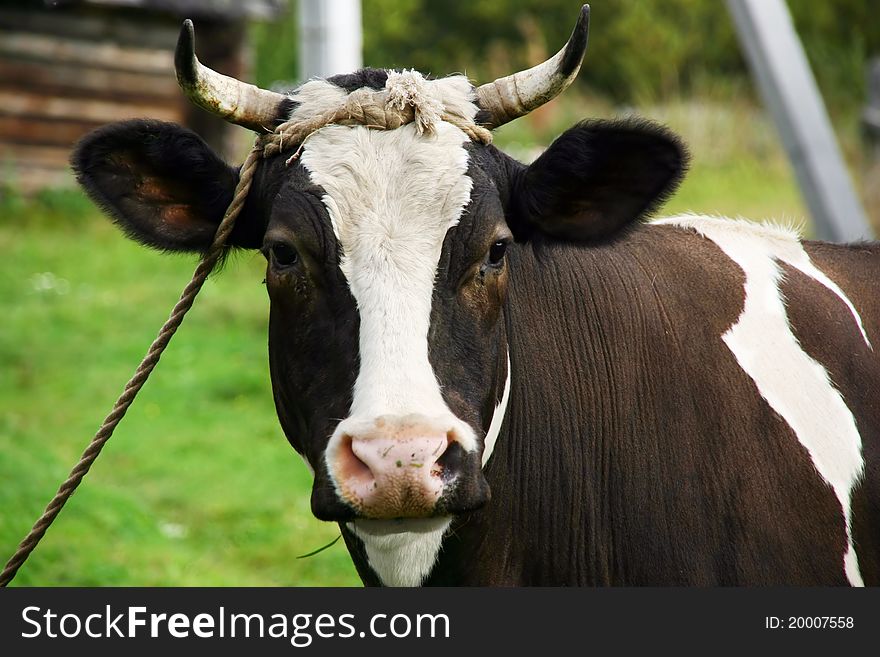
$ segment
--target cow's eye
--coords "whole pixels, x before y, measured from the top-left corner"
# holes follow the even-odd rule
[[[297,263],[299,256],[295,249],[288,245],[283,243],[275,243],[270,248],[271,257],[274,264],[281,268],[290,267]]]
[[[499,240],[491,246],[488,254],[487,261],[490,266],[497,267],[502,264],[508,244],[508,242],[504,240]]]

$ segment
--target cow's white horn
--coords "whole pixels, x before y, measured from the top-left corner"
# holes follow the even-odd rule
[[[578,74],[587,46],[590,11],[589,5],[583,5],[577,23],[565,47],[550,59],[536,66],[482,85],[476,89],[477,99],[481,109],[488,113],[489,117],[483,124],[488,128],[493,129],[524,115],[551,100],[568,87]]]
[[[272,131],[279,116],[281,103],[287,98],[282,94],[266,90],[219,73],[201,64],[195,54],[194,25],[188,18],[182,26],[175,52],[175,66],[178,82],[186,95],[193,103],[228,121],[261,133]]]

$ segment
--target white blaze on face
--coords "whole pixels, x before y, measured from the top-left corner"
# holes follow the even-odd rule
[[[864,471],[861,438],[853,416],[842,396],[830,380],[827,370],[803,350],[790,326],[780,285],[783,274],[776,261],[789,264],[833,292],[847,307],[866,344],[870,345],[857,311],[841,289],[813,264],[796,235],[784,230],[743,221],[694,216],[680,216],[653,222],[691,228],[718,245],[745,273],[745,304],[738,321],[721,337],[742,368],[753,380],[763,398],[789,425],[799,441],[807,450],[818,473],[831,486],[841,505],[845,521],[847,548],[841,564],[851,585],[863,585],[851,533],[851,495]]]
[[[463,146],[468,138],[461,130],[442,122],[434,135],[418,135],[413,123],[391,131],[373,130],[365,127],[327,126],[306,141],[301,160],[314,182],[326,190],[323,199],[342,250],[341,268],[357,303],[360,319],[360,363],[350,416],[366,419],[387,415],[406,415],[416,412],[429,417],[451,414],[444,401],[428,358],[428,333],[434,284],[443,242],[448,230],[457,224],[471,193],[472,180],[467,176],[468,156]]]
[[[449,229],[457,224],[470,198],[472,181],[467,174],[468,156],[464,146],[469,138],[459,129],[447,123],[438,123],[434,133],[419,135],[413,123],[390,131],[335,125],[325,127],[306,140],[300,160],[314,182],[325,190],[324,201],[341,248],[341,267],[357,305],[360,319],[359,349],[360,363],[349,417],[340,427],[389,415],[405,416],[414,413],[433,418],[442,418],[454,428],[459,442],[469,452],[478,446],[472,428],[454,416],[442,398],[441,390],[429,360],[428,335],[434,285],[443,243]],[[359,527],[357,533],[364,544],[370,564],[385,586],[413,586],[422,583],[436,560],[449,518],[428,522],[426,531],[378,534]]]

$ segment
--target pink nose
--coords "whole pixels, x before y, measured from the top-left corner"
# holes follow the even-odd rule
[[[435,424],[410,416],[403,418],[380,417],[369,427],[360,426],[357,432],[343,432],[333,452],[328,451],[328,464],[343,499],[364,516],[375,518],[420,517],[430,515],[444,491],[444,487],[455,475],[456,459],[449,458],[462,447],[456,443],[455,431],[439,429]]]

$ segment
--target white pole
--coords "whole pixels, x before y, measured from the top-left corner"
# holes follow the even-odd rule
[[[821,239],[843,242],[871,238],[872,233],[861,204],[855,192],[839,149],[823,102],[784,0],[726,0],[747,59],[765,102],[774,119],[794,168],[803,195],[813,217],[816,234]]]
[[[362,41],[361,4],[360,0],[299,0],[299,24],[300,44],[299,49],[300,71],[300,79],[305,80],[314,77],[328,77],[335,74],[352,72],[362,67]]]

